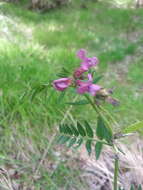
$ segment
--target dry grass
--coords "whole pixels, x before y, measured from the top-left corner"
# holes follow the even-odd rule
[[[143,184],[143,141],[139,139],[138,135],[134,135],[136,136],[129,139],[125,139],[127,140],[126,144],[123,142],[118,143],[119,147],[122,149],[125,154],[125,155],[120,153],[119,156],[120,163],[119,184],[120,186],[126,190],[130,189],[131,184],[134,184],[136,188],[137,188],[139,184]],[[111,188],[113,181],[113,175],[114,167],[113,169],[114,163],[114,155],[111,149],[107,148],[105,148],[102,154],[100,159],[97,161],[95,160],[94,155],[91,158],[87,157],[85,152],[83,151],[81,155],[81,158],[85,161],[85,165],[83,165],[84,172],[83,173],[82,178],[83,176],[89,185],[90,189],[94,189],[98,190],[102,189],[106,190],[110,190],[113,188]]]
[[[82,190],[92,189],[101,190],[111,190],[113,179],[113,161],[114,155],[111,149],[105,147],[103,153],[102,151],[101,158],[97,161],[95,160],[95,156],[88,157],[86,151],[83,147],[76,153],[74,149],[72,153],[66,148],[53,144],[55,137],[54,135],[50,143],[45,150],[41,151],[36,147],[34,142],[30,138],[25,139],[17,138],[16,143],[17,150],[17,154],[14,155],[8,158],[3,158],[4,162],[0,169],[0,189],[5,190],[34,190],[37,184],[44,178],[43,173],[48,173],[47,179],[47,183],[51,183],[50,189],[66,189],[75,190],[73,189]],[[120,162],[119,185],[126,190],[130,189],[130,185],[134,184],[136,188],[139,184],[143,184],[143,141],[137,136],[131,137],[125,142],[117,143],[126,155],[121,154],[121,152],[119,156]],[[67,167],[72,168],[71,173],[65,173],[64,180],[70,184],[67,189],[66,184],[58,185],[58,181],[56,184],[54,177],[50,177],[55,173],[56,173],[57,169],[63,162]],[[41,186],[40,190],[44,190],[48,188],[44,184],[43,187]],[[50,151],[52,146],[52,153],[54,158],[53,160]],[[33,158],[35,154],[35,161]],[[75,180],[75,185],[74,183],[72,180]],[[26,182],[24,180],[26,176]],[[72,181],[68,181],[69,178]]]

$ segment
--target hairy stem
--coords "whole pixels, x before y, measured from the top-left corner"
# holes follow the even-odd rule
[[[119,125],[109,112],[104,108],[100,105],[99,107],[101,110],[102,111],[108,116],[106,117],[110,117],[109,118],[116,126],[120,126]]]
[[[114,167],[114,190],[118,190],[118,179],[119,165],[119,159],[118,154],[115,154],[115,158]]]

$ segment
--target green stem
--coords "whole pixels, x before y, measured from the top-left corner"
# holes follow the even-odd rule
[[[112,134],[112,129],[109,122],[108,121],[100,111],[96,104],[92,101],[88,95],[85,95],[86,98],[89,102],[93,108],[97,113],[98,115],[102,117],[107,125],[108,128],[111,132]]]
[[[118,154],[115,154],[115,158],[114,167],[114,190],[118,190],[118,179],[119,165],[119,161]]]
[[[85,95],[86,98],[89,102],[93,108],[97,113],[97,114],[103,118],[107,125],[108,129],[112,132],[112,130],[110,126],[110,124],[106,118],[101,111],[105,111],[103,112],[107,114],[105,115],[108,115],[112,121],[112,122],[116,123],[115,122],[111,115],[103,108],[98,107],[90,98],[88,95]],[[113,187],[114,185],[114,190],[118,190],[118,178],[119,166],[119,162],[118,153],[116,149],[117,148],[113,146],[113,149],[114,147],[116,153],[115,154],[114,172],[114,180]]]
[[[93,108],[98,114],[98,115],[102,115],[101,114],[96,105],[97,104],[94,104],[88,95],[85,95],[86,98],[89,102]]]

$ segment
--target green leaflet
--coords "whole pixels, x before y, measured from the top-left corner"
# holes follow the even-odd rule
[[[69,76],[70,74],[70,73],[67,69],[63,67],[60,73],[57,74],[58,77],[65,78]]]
[[[98,118],[96,132],[97,137],[102,140],[103,139],[104,139],[108,142],[111,142],[112,140],[112,135],[111,131],[107,128],[104,122],[104,121],[100,115]]]
[[[72,131],[75,136],[79,136],[79,133],[76,127],[72,125],[70,125],[70,127]]]
[[[132,183],[130,190],[135,190],[134,185]]]
[[[119,186],[119,190],[126,190],[124,189],[120,187]]]
[[[80,147],[83,142],[83,139],[81,137],[77,142],[77,146],[73,148],[77,148],[76,149]]]
[[[85,146],[86,146],[86,150],[87,150],[89,157],[91,155],[92,149],[92,140],[87,140]]]
[[[64,130],[65,134],[73,135],[73,133],[70,127],[66,124],[64,126]]]
[[[64,133],[64,125],[61,125],[60,123],[59,128],[60,133]]]
[[[85,121],[85,126],[86,132],[88,137],[93,138],[94,136],[94,135],[93,131],[91,127],[87,121]]]
[[[59,137],[57,141],[58,144],[65,144],[69,139],[70,141],[70,137],[62,135],[62,136]]]
[[[139,184],[138,190],[142,190],[141,184],[140,186]]]
[[[143,129],[143,121],[139,121],[141,122],[138,122],[127,127],[128,128],[123,129],[123,131],[121,132],[126,133],[130,133],[138,131],[138,130]]]
[[[86,133],[84,129],[80,123],[78,121],[77,123],[77,128],[80,135],[84,137],[85,135],[86,137]]]
[[[68,134],[69,135],[73,135],[73,132],[71,128],[66,124],[61,124],[63,125],[59,125],[59,129],[60,133]]]
[[[100,142],[97,142],[95,146],[95,150],[96,160],[98,160],[100,156],[103,146],[104,145]]]
[[[68,148],[72,147],[76,142],[77,138],[75,137],[73,138],[71,138],[68,145]]]

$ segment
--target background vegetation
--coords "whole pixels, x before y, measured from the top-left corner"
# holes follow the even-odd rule
[[[0,133],[1,137],[0,150],[0,158],[1,166],[9,171],[11,168],[13,180],[7,184],[15,183],[21,185],[20,189],[29,188],[38,190],[43,189],[55,190],[56,189],[67,189],[71,186],[77,189],[87,189],[87,187],[83,187],[78,177],[77,170],[72,170],[63,158],[59,156],[58,148],[54,143],[53,131],[57,130],[57,123],[61,121],[66,114],[65,119],[72,123],[77,118],[82,119],[83,115],[90,120],[94,128],[96,122],[94,114],[88,106],[83,110],[81,105],[67,112],[68,106],[58,99],[59,93],[47,88],[43,91],[41,85],[47,84],[49,80],[57,79],[56,74],[61,71],[63,66],[70,71],[79,65],[79,60],[75,57],[77,49],[84,48],[89,51],[89,55],[98,57],[100,61],[98,72],[104,76],[100,83],[107,88],[115,88],[114,96],[120,100],[120,106],[115,108],[105,105],[114,116],[122,127],[142,119],[143,105],[142,107],[143,97],[143,52],[142,48],[143,40],[142,34],[143,30],[143,13],[142,9],[117,8],[113,4],[101,2],[88,1],[86,4],[84,1],[70,4],[51,11],[47,11],[40,9],[33,11],[27,9],[27,3],[26,1],[21,4],[15,4],[0,2],[0,96]],[[5,181],[1,181],[2,188],[7,188]],[[72,96],[69,90],[67,101],[71,100]],[[38,95],[34,97],[35,89],[39,88]],[[43,153],[46,161],[43,164]],[[126,5],[131,5],[129,0]],[[66,175],[66,183],[64,182]]]

